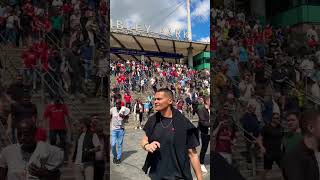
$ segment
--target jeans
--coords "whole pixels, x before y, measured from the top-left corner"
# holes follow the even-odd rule
[[[15,43],[16,39],[16,31],[12,28],[7,28],[6,31],[6,35],[7,41],[9,41],[11,43]]]
[[[75,174],[76,180],[93,180],[94,178],[94,169],[93,165],[76,165],[74,171],[75,169]]]
[[[112,138],[112,140],[111,144],[113,157],[119,159],[117,160],[121,160],[122,154],[122,149],[123,141],[125,133],[124,129],[114,129],[116,130],[112,130],[111,134]]]
[[[12,128],[11,133],[12,138],[11,136],[12,145],[13,144],[17,143],[17,128]]]
[[[91,60],[85,60],[84,69],[85,67],[85,79],[87,80],[91,79],[91,76],[92,64]]]
[[[102,180],[104,179],[105,167],[105,161],[101,160],[96,160],[94,164],[94,180]]]
[[[67,134],[66,130],[60,129],[62,130],[50,130],[49,134],[50,144],[53,145],[60,147],[62,150],[63,148],[64,154],[64,159],[67,160],[68,158],[67,159],[67,154],[68,154],[66,150],[66,138],[67,138],[66,134]],[[58,136],[59,136],[60,144],[58,145],[56,145],[57,137]]]

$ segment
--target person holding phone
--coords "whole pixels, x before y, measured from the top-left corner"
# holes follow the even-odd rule
[[[176,109],[173,108],[174,99],[172,91],[166,88],[157,90],[155,97],[155,105],[154,107],[157,112],[150,117],[143,129],[146,133],[141,142],[141,145],[144,150],[148,152],[145,163],[142,169],[143,169],[146,174],[150,168],[149,176],[152,180],[173,179],[177,179],[192,180],[193,178],[191,173],[190,162],[194,170],[197,179],[202,180],[202,176],[200,166],[200,162],[197,154],[196,147],[199,146],[198,130],[189,120]]]

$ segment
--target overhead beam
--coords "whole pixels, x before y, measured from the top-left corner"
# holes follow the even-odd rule
[[[110,33],[112,38],[123,48],[126,48],[120,41],[119,39],[115,37],[112,33]],[[138,61],[139,61],[138,58],[132,55],[132,57]]]
[[[160,48],[155,38],[153,38],[154,42],[155,43],[157,48],[159,52],[161,52]],[[162,58],[163,62],[165,61],[164,58]]]
[[[206,50],[208,46],[208,45],[207,43],[203,51],[207,51]]]
[[[144,51],[135,49],[121,48],[110,48],[111,53],[116,54],[122,54],[134,56],[140,56],[144,55],[146,57],[156,57],[163,58],[176,59],[183,58],[183,54],[169,53],[165,52],[153,51]]]
[[[143,47],[136,37],[132,35],[132,37],[138,45],[142,51],[145,51]],[[147,58],[151,61],[152,61],[150,57],[148,56]]]

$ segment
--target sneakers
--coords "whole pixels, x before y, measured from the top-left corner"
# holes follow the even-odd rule
[[[142,130],[142,127],[139,127],[140,130]]]
[[[201,164],[201,170],[203,173],[207,173],[208,172],[205,166],[206,165]]]
[[[113,163],[117,165],[121,164],[121,160],[119,158],[119,160],[115,158],[113,158]]]

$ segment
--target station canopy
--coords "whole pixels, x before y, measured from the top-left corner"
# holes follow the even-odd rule
[[[135,60],[140,61],[143,54],[146,60],[161,62],[163,61],[168,62],[172,62],[176,63],[180,61],[177,60],[183,59],[186,60],[188,55],[188,48],[191,47],[193,56],[194,56],[204,51],[209,51],[210,47],[209,43],[199,42],[190,42],[181,40],[171,39],[165,39],[154,37],[143,36],[141,35],[127,34],[119,32],[111,32],[110,40],[111,54],[111,59],[114,60],[120,59],[123,60]]]

